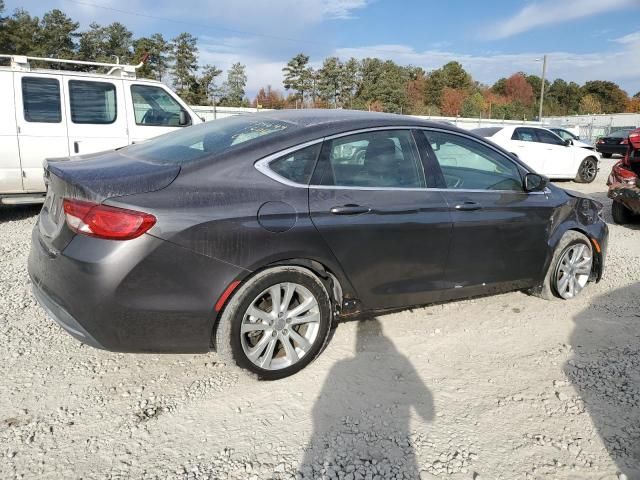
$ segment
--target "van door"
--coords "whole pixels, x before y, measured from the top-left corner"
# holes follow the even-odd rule
[[[5,99],[8,103],[0,112],[0,194],[11,193],[18,193],[22,192],[22,176],[18,143],[15,107],[13,73],[9,72],[0,72],[0,91],[7,92]]]
[[[87,77],[65,75],[64,79],[66,95],[68,99],[68,120],[69,150],[71,155],[84,155],[126,146],[129,142],[122,81],[118,80],[95,79]]]
[[[177,98],[165,87],[146,84],[124,82],[125,94],[128,111],[130,139],[132,143],[138,142],[193,124],[194,120]]]
[[[43,176],[43,162],[45,158],[63,157],[69,155],[65,104],[62,83],[62,75],[40,73],[36,74],[22,73],[15,73],[14,86],[17,133],[22,173],[22,187],[25,192],[44,192],[45,188]]]

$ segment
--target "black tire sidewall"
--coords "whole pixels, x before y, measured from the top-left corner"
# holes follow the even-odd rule
[[[579,183],[592,183],[595,179],[597,176],[597,162],[594,158],[590,157],[584,158],[580,165],[578,170],[577,179]],[[592,162],[594,165],[596,169],[596,173],[593,178],[589,179],[585,178],[582,173],[583,169],[583,168],[587,162]]]
[[[559,244],[558,244],[550,270],[549,286],[552,292],[557,298],[565,300],[559,295],[557,284],[557,273],[561,259],[569,248],[577,244],[583,244],[588,247],[593,259],[593,249],[591,244],[587,237],[580,233],[573,231],[569,231],[565,235]]]
[[[243,291],[229,319],[230,335],[228,339],[232,355],[237,365],[258,375],[260,379],[271,380],[284,378],[300,371],[316,358],[321,351],[328,337],[330,329],[332,316],[331,311],[331,304],[326,289],[320,280],[311,273],[305,273],[301,270],[286,270],[284,271],[275,271],[271,274],[264,275]],[[312,347],[306,355],[292,366],[278,370],[266,370],[257,366],[247,358],[242,348],[240,331],[243,318],[246,311],[258,295],[273,285],[285,282],[297,283],[309,289],[317,300],[320,313],[320,322],[318,334]]]
[[[614,200],[612,204],[612,216],[615,223],[623,225],[629,223],[631,220],[631,212],[626,206],[621,203]]]

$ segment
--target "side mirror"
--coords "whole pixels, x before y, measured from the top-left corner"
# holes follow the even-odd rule
[[[564,144],[566,145],[564,146],[569,146],[573,145],[573,141],[571,139],[567,139],[568,140],[565,140]]]
[[[524,178],[524,187],[525,191],[529,192],[533,192],[540,191],[544,190],[548,184],[548,179],[541,175],[534,173],[527,173]]]
[[[179,119],[179,125],[182,126],[186,126],[190,124],[190,118],[186,111],[182,110],[180,110]]]

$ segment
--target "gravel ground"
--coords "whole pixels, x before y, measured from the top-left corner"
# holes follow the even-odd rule
[[[487,479],[538,478],[605,479],[640,478],[640,308],[640,226],[612,226],[606,275],[601,284],[589,286],[578,299],[568,302],[547,302],[518,292],[407,311],[339,325],[324,355],[298,375],[278,382],[259,382],[218,362],[216,355],[138,355],[109,353],[81,345],[48,319],[31,296],[26,268],[30,234],[37,208],[0,209],[0,466],[0,478],[105,478],[358,479],[420,478]],[[607,204],[605,179],[612,162],[605,160],[599,177],[592,185],[561,184],[565,187],[588,192]]]

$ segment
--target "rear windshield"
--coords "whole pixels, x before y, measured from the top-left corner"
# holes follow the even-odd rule
[[[631,129],[624,129],[622,130],[618,130],[613,132],[608,135],[609,137],[620,138],[624,138],[628,136],[628,134],[633,130]]]
[[[236,116],[228,118],[209,122],[166,134],[144,142],[126,147],[121,151],[126,155],[161,164],[171,164],[182,165],[230,150],[239,145],[245,145],[256,139],[275,136],[287,130],[294,128],[293,124],[267,118],[262,119],[254,116]]]
[[[496,134],[500,129],[501,131],[501,127],[486,127],[484,128],[480,128],[472,129],[471,132],[476,134],[477,135],[487,138],[487,137],[491,137]]]

